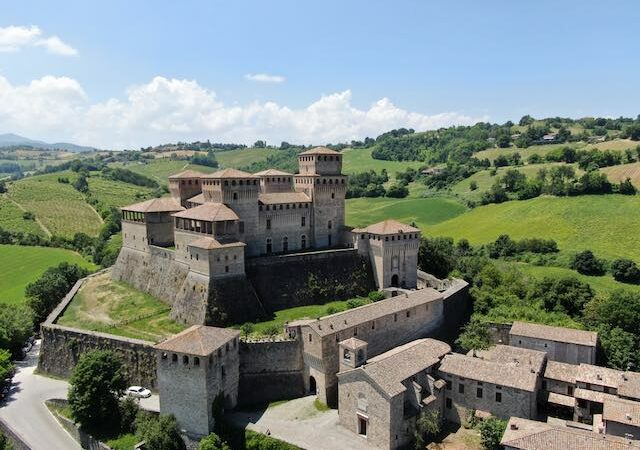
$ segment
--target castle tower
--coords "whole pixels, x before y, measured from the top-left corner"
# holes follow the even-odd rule
[[[232,209],[239,216],[238,229],[238,239],[246,243],[247,254],[251,256],[260,254],[258,239],[258,228],[259,218],[258,214],[259,192],[259,178],[249,173],[233,169],[225,169],[212,174],[204,175],[201,180],[202,184],[202,190],[205,203],[222,203]]]
[[[205,174],[192,170],[188,170],[180,173],[169,176],[169,188],[171,195],[177,202],[183,206],[187,206],[186,201],[191,198],[194,197],[202,192],[202,188],[200,178]]]
[[[306,193],[313,201],[313,215],[312,219],[314,246],[319,248],[337,246],[342,244],[342,233],[345,223],[345,199],[347,187],[347,176],[342,174],[342,154],[333,150],[323,147],[318,147],[299,154],[299,173],[295,177],[295,190]]]
[[[354,337],[339,342],[339,372],[356,368],[366,363],[367,361],[367,350],[368,344],[366,342]]]
[[[397,287],[414,290],[417,286],[417,260],[421,233],[419,229],[393,220],[387,220],[369,226],[365,228],[352,230],[358,252],[362,255],[370,258],[373,269],[377,287],[381,289],[392,287]]]
[[[294,192],[293,181],[293,174],[275,169],[269,169],[253,174],[260,178],[260,192],[266,194],[273,193]]]
[[[178,201],[172,197],[156,198],[121,208],[123,246],[143,251],[148,251],[148,245],[154,245],[164,247],[174,245],[174,225],[172,214],[185,210]]]

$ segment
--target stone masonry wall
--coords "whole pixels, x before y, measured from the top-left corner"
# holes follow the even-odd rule
[[[303,375],[304,367],[300,342],[296,340],[288,341],[264,342],[241,342],[240,349],[240,369],[239,404],[254,404],[277,400],[288,399],[302,396],[305,392]]]

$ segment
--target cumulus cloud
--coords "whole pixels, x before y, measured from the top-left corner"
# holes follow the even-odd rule
[[[16,26],[0,27],[0,52],[15,52],[19,51],[25,47],[34,46],[45,48],[49,53],[65,56],[74,56],[78,53],[76,49],[64,42],[57,36],[44,37],[42,30],[38,27],[33,25],[29,27],[21,26]]]
[[[15,86],[0,75],[0,130],[51,140],[69,140],[82,144],[114,149],[133,148],[169,142],[210,139],[219,142],[251,143],[258,139],[265,139],[268,143],[278,144],[282,141],[305,144],[320,144],[360,140],[367,136],[374,137],[392,128],[409,127],[419,130],[433,129],[456,124],[472,124],[487,117],[472,117],[454,112],[431,115],[408,111],[398,107],[389,98],[382,98],[365,109],[356,108],[352,103],[352,94],[350,90],[322,96],[304,108],[295,109],[273,102],[254,102],[243,105],[228,105],[218,99],[216,93],[201,86],[195,80],[173,79],[158,76],[146,83],[129,88],[124,98],[113,98],[100,102],[92,103],[79,83],[71,78],[46,76],[22,86]]]
[[[259,73],[257,74],[246,74],[245,79],[256,82],[277,84],[282,83],[286,80],[284,76],[274,75],[263,73]]]

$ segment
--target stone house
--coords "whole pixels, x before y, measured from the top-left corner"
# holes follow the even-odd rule
[[[444,381],[433,378],[434,368],[445,354],[451,351],[450,345],[430,338],[413,341],[370,359],[366,359],[366,343],[356,338],[351,338],[340,343],[341,370],[338,374],[339,386],[339,398],[338,407],[340,424],[349,430],[365,438],[371,446],[384,449],[394,449],[406,446],[411,442],[416,418],[425,410],[435,410],[442,415]]]
[[[609,398],[604,400],[604,406],[602,419],[606,434],[623,437],[629,439],[640,441],[640,403],[632,401],[616,398]]]
[[[509,333],[509,345],[547,352],[549,360],[575,364],[585,363],[590,364],[596,364],[597,333],[593,332],[545,325],[521,322],[515,321]]]
[[[156,345],[157,373],[161,414],[174,414],[181,428],[189,434],[197,437],[207,435],[212,431],[214,426],[213,407],[215,401],[220,398],[224,407],[230,409],[236,406],[238,393],[239,371],[239,331],[230,329],[194,325],[180,333]]]

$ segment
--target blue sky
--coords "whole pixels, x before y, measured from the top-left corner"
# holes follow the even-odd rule
[[[363,137],[396,126],[429,127],[486,120],[501,122],[529,113],[535,116],[636,115],[640,112],[639,2],[635,1],[601,2],[592,1],[534,2],[492,1],[427,2],[423,1],[272,1],[132,2],[6,2],[0,16],[0,100],[13,106],[0,106],[0,132],[17,132],[51,140],[70,140],[105,147],[148,145],[174,140],[196,138],[250,142],[257,138],[312,143]],[[252,81],[247,74],[262,74],[283,78],[280,82]],[[34,31],[29,37],[16,35],[16,28]]]

